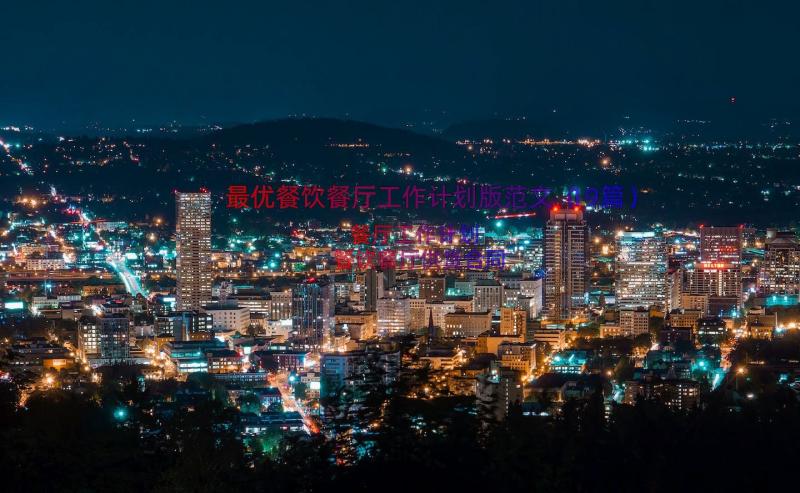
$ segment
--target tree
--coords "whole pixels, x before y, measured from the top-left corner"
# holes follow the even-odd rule
[[[238,400],[239,408],[242,413],[259,414],[261,411],[261,400],[255,393],[249,392],[240,396]]]
[[[583,338],[592,338],[599,337],[599,324],[593,322],[579,326],[577,332],[577,336]]]
[[[650,333],[638,334],[634,339],[633,344],[634,348],[645,349],[649,349],[652,345],[652,338]]]
[[[303,400],[305,399],[308,386],[305,382],[298,382],[294,387],[294,397],[298,400]]]

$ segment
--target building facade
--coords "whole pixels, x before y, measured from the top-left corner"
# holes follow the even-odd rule
[[[550,218],[545,227],[545,257],[544,261],[545,275],[544,310],[550,319],[566,319],[571,317],[586,304],[588,285],[588,226],[584,219],[582,210],[577,207],[573,209],[564,209],[554,208],[550,213]]]
[[[211,196],[209,192],[192,193],[176,192],[176,238],[177,310],[198,310],[206,303],[211,302],[212,280],[211,249]]]

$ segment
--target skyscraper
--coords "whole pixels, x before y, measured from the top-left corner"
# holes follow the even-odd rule
[[[667,261],[666,245],[663,238],[652,232],[620,232],[616,238],[615,288],[617,305],[630,307],[639,306],[664,305],[666,301]]]
[[[687,293],[692,294],[707,294],[709,298],[709,313],[716,314],[731,311],[738,311],[741,305],[742,292],[741,275],[741,250],[743,239],[743,228],[737,227],[700,227],[700,261],[695,264],[693,269],[687,270]]]
[[[129,333],[129,321],[126,316],[118,315],[100,316],[99,347],[101,358],[111,361],[124,361],[130,356]]]
[[[197,310],[211,300],[212,279],[211,264],[211,196],[209,192],[192,193],[176,192],[176,241],[177,259],[176,263],[177,277],[177,310]]]
[[[383,288],[382,284],[383,278],[382,274],[378,272],[373,267],[365,271],[364,275],[365,311],[375,311],[377,306],[377,301],[382,295]]]
[[[767,241],[764,260],[758,281],[759,289],[763,294],[779,293],[786,294],[797,294],[800,290],[800,244],[793,232],[778,232],[775,236]]]
[[[410,304],[410,300],[402,295],[398,290],[391,290],[387,292],[385,297],[381,298],[377,302],[378,331],[381,336],[404,334],[408,332],[409,326],[411,321]]]
[[[323,345],[333,324],[335,302],[333,285],[322,280],[310,279],[295,286],[292,291],[292,328],[294,332],[294,338],[306,344],[317,347]]]
[[[719,262],[724,262],[734,264],[738,266],[741,262],[741,248],[743,240],[743,228],[737,227],[700,227],[700,252],[702,261]]]
[[[78,353],[81,358],[87,361],[100,359],[106,362],[117,362],[126,360],[130,356],[129,337],[129,321],[127,317],[120,315],[109,315],[100,317],[92,316],[84,316],[80,318],[78,336]]]
[[[585,305],[588,288],[588,226],[584,219],[582,210],[578,207],[570,209],[561,209],[556,206],[550,212],[550,217],[545,229],[545,256],[544,260],[545,272],[545,309],[548,317],[558,319],[570,318],[581,306]]]

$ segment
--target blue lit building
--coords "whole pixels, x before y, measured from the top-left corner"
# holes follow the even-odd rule
[[[551,359],[549,364],[550,372],[556,373],[577,374],[585,373],[589,356],[586,351],[574,350],[566,350],[554,354]]]

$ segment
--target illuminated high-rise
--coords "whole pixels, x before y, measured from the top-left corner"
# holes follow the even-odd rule
[[[616,303],[620,306],[638,306],[665,305],[667,293],[667,258],[666,245],[663,238],[653,232],[620,232],[616,238],[616,254],[615,273]]]
[[[725,314],[730,312],[737,313],[742,302],[741,260],[744,228],[740,227],[700,227],[700,262],[696,262],[692,269],[687,270],[687,293],[692,294],[707,294],[709,298],[709,311],[712,315]]]
[[[557,207],[550,211],[550,218],[546,225],[544,246],[545,252],[544,264],[545,270],[545,310],[549,318],[566,319],[574,315],[586,302],[588,287],[588,227],[580,208],[562,209]]]
[[[800,244],[793,232],[779,232],[767,241],[764,260],[761,269],[759,279],[759,290],[766,294],[778,293],[787,294],[795,294],[800,293]]]
[[[100,317],[94,316],[84,316],[80,318],[78,334],[78,355],[86,361],[120,362],[126,360],[130,356],[129,336],[129,319],[122,315],[109,315]]]
[[[296,285],[292,291],[292,322],[293,338],[300,342],[316,347],[324,344],[335,320],[334,314],[335,302],[334,286],[326,281],[312,278]]]
[[[702,261],[711,262],[723,262],[738,265],[741,263],[741,250],[743,239],[743,228],[739,227],[700,227],[700,253]]]
[[[211,241],[211,195],[207,192],[192,193],[176,192],[176,245],[177,257],[176,261],[177,281],[177,309],[181,311],[186,310],[197,310],[210,301],[212,296]]]
[[[388,290],[385,297],[378,299],[377,304],[378,332],[382,336],[403,334],[407,333],[411,322],[410,300],[402,295],[398,290]]]

